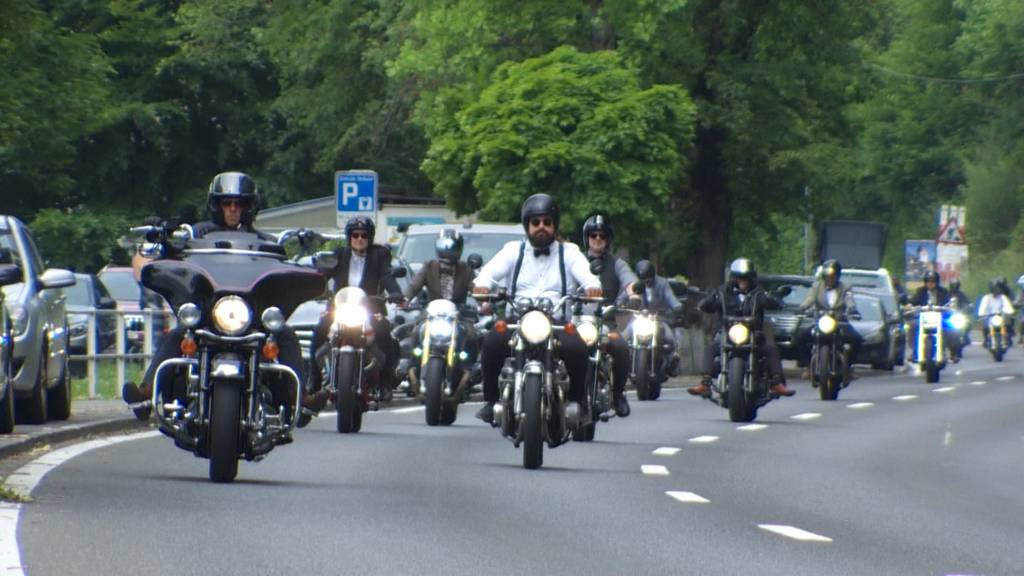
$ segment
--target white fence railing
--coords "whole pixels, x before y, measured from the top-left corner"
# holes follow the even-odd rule
[[[125,381],[128,362],[141,362],[146,366],[152,357],[159,337],[176,324],[169,311],[148,309],[134,311],[120,310],[90,310],[68,311],[67,315],[73,346],[78,346],[81,339],[81,322],[72,322],[73,317],[87,316],[84,336],[85,346],[84,354],[69,354],[69,363],[84,362],[86,366],[86,377],[88,385],[88,397],[97,398],[97,385],[99,377],[98,362],[111,361],[116,363],[116,391]],[[99,350],[100,326],[107,333],[110,329],[109,322],[102,321],[113,316],[113,345]]]

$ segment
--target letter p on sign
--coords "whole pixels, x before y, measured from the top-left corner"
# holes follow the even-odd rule
[[[357,197],[359,192],[357,183],[352,182],[344,182],[342,185],[342,200],[341,204],[344,206],[349,206],[350,199]]]

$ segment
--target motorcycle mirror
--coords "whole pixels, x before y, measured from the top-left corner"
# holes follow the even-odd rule
[[[792,293],[792,287],[788,285],[783,285],[778,289],[778,293],[780,297],[785,297]]]
[[[316,253],[313,257],[313,266],[319,271],[326,272],[335,268],[338,264],[338,257],[334,252],[328,251],[322,251]]]
[[[468,256],[466,261],[470,268],[475,270],[481,268],[483,264],[483,260],[481,254],[473,253]]]
[[[600,276],[604,270],[604,263],[602,259],[595,259],[590,261],[590,265],[589,266],[590,272],[596,276]]]
[[[156,259],[164,257],[164,249],[163,245],[158,243],[147,242],[142,244],[139,250],[139,254],[146,258]]]
[[[403,266],[393,266],[392,269],[392,276],[395,278],[404,278],[407,274],[407,269]]]

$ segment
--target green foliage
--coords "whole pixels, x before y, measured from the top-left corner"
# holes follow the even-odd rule
[[[110,262],[126,259],[126,252],[118,245],[118,239],[123,236],[134,222],[127,214],[115,211],[98,211],[86,208],[63,210],[49,208],[40,211],[30,225],[35,239],[49,266],[67,268],[79,272],[95,272]]]
[[[462,213],[479,211],[485,219],[516,220],[521,202],[530,194],[544,191],[558,198],[563,208],[565,224],[578,224],[587,214],[600,210],[611,216],[624,243],[647,244],[663,221],[649,207],[665,205],[686,169],[685,152],[692,139],[694,109],[684,91],[674,86],[655,86],[641,90],[636,70],[623,65],[614,52],[582,53],[570,47],[561,47],[542,57],[501,65],[479,99],[456,113],[457,126],[434,140],[422,167],[454,209]]]

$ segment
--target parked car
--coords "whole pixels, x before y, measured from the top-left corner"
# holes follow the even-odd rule
[[[146,309],[153,310],[153,343],[154,350],[161,336],[169,331],[173,326],[173,316],[169,306],[160,295],[144,287],[136,280],[133,269],[129,267],[106,266],[96,275],[111,297],[115,300],[117,309],[125,312],[124,317],[127,345],[130,352],[141,352],[144,348],[145,328],[146,316],[142,311]]]
[[[405,262],[413,273],[417,272],[422,265],[436,258],[434,243],[441,230],[456,228],[464,239],[463,259],[474,253],[479,254],[485,264],[509,242],[526,239],[525,231],[520,224],[468,224],[413,224],[406,229],[402,237],[396,254],[398,258]]]
[[[44,262],[28,229],[21,221],[12,216],[0,216],[0,264],[14,264],[22,273],[19,281],[4,286],[4,304],[10,317],[14,353],[12,365],[15,398],[24,404],[16,410],[18,417],[31,424],[41,424],[50,419],[65,420],[70,416],[71,392],[67,366],[69,336],[66,321],[64,295],[59,289],[71,286],[76,282],[71,271],[59,269],[45,269]]]
[[[764,313],[769,323],[769,335],[773,335],[775,343],[779,347],[781,358],[789,360],[795,360],[799,366],[806,366],[810,359],[812,342],[808,334],[814,320],[801,315],[800,307],[813,283],[813,277],[796,275],[761,275],[758,280],[759,285],[766,290],[773,290],[782,286],[790,286],[792,292],[783,299],[783,309]]]
[[[10,320],[6,308],[3,303],[5,293],[0,289],[0,433],[6,434],[13,431],[15,423],[13,379],[13,343]],[[21,270],[13,264],[0,264],[0,287],[19,282],[21,278]],[[0,258],[7,259],[0,253]]]
[[[90,319],[95,317],[95,352],[101,353],[113,347],[116,339],[117,324],[115,312],[116,303],[96,276],[91,274],[75,274],[76,284],[64,290],[70,342],[70,354],[75,355],[84,355],[88,353],[87,344]],[[73,373],[77,363],[72,361]],[[79,362],[79,367],[83,364]]]

